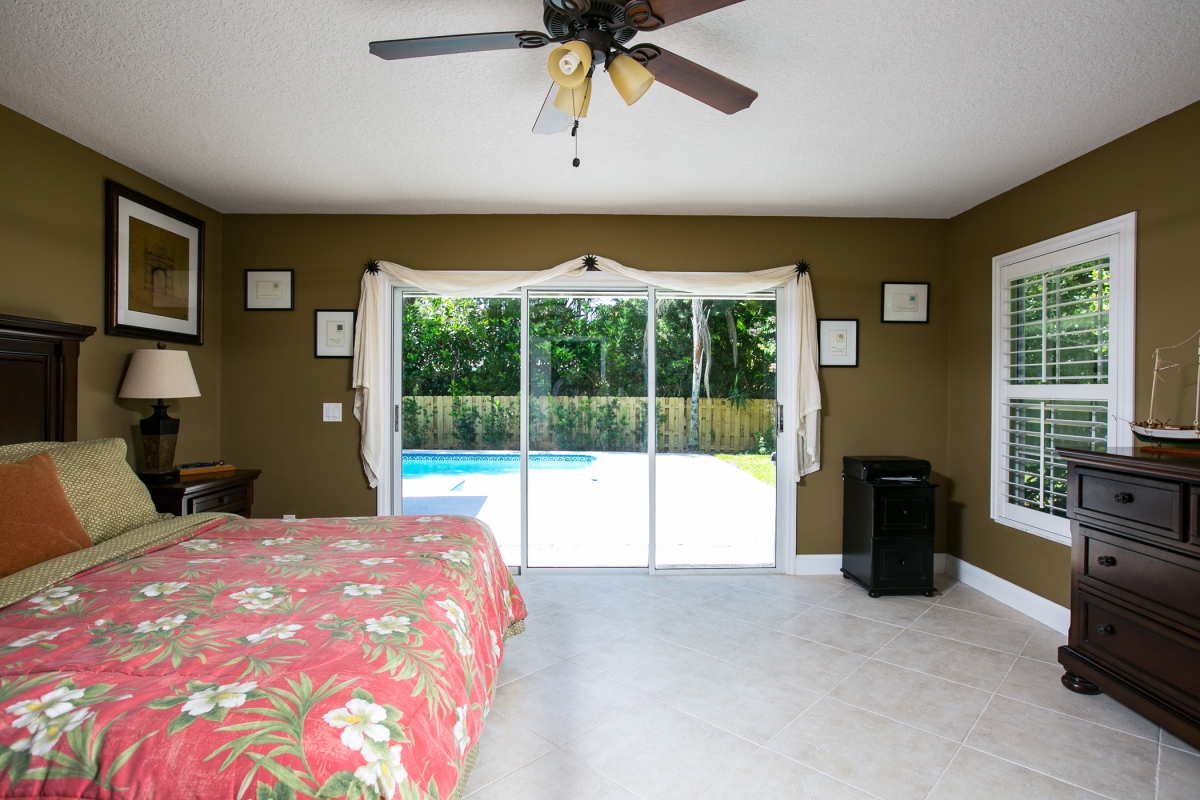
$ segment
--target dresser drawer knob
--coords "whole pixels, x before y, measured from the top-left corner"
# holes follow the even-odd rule
[[[1100,556],[1097,560],[1097,564],[1102,567],[1111,567],[1115,566],[1117,562],[1115,558],[1111,556]]]
[[[226,504],[229,502],[230,498],[229,496],[222,496],[219,500],[220,505],[221,504]]]
[[[1101,623],[1096,626],[1096,633],[1100,636],[1108,636],[1114,634],[1114,629],[1112,625],[1105,623]]]
[[[1131,493],[1125,492],[1119,492],[1114,495],[1114,501],[1119,504],[1129,504],[1134,501],[1134,497]]]

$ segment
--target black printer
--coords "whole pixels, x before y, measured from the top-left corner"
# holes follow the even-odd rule
[[[843,575],[861,585],[872,598],[887,594],[922,594],[933,597],[935,510],[936,485],[928,482],[931,469],[928,461],[905,456],[848,456],[843,458]]]
[[[909,481],[928,481],[931,470],[929,461],[903,456],[848,456],[843,458],[843,477],[866,481],[886,480]]]

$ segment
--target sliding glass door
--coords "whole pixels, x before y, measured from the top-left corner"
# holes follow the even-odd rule
[[[770,568],[776,566],[776,404],[777,324],[774,294],[749,297],[693,297],[660,292],[606,288],[589,291],[524,291],[519,297],[447,298],[402,292],[397,302],[396,391],[397,512],[424,516],[461,515],[478,517],[491,527],[508,565],[535,568],[638,568],[656,570],[707,568]]]
[[[429,516],[446,514],[478,517],[490,526],[508,565],[521,565],[520,396],[521,298],[445,298],[416,295],[403,297],[401,327],[401,393],[396,422],[400,430],[402,514]]]
[[[648,301],[644,291],[640,297],[530,293],[529,301],[528,470],[528,563],[530,567],[648,567],[649,481],[646,344]]]
[[[655,559],[657,568],[718,567],[771,567],[776,563],[776,312],[774,299],[673,297],[660,295],[656,309],[656,384],[658,431],[655,464]]]

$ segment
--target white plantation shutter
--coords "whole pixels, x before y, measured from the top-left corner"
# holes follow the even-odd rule
[[[1097,451],[1132,444],[1126,421],[1132,416],[1133,294],[1132,268],[1132,216],[1112,233],[1090,229],[997,258],[994,262],[993,443],[993,519],[1061,542],[1069,542],[1067,511],[1067,468],[1055,448],[1065,447]],[[1095,228],[1113,228],[1122,218]]]

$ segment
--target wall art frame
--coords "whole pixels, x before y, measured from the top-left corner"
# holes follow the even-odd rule
[[[105,331],[107,335],[152,339],[197,345],[203,345],[204,301],[205,222],[112,180],[106,180],[106,227]]]
[[[818,319],[819,367],[854,368],[858,367],[858,319]]]
[[[295,307],[294,269],[267,270],[247,269],[244,273],[244,311],[293,311]]]
[[[355,320],[356,311],[352,309],[317,309],[314,313],[314,357],[319,358],[353,358],[354,352]]]
[[[925,324],[929,322],[929,306],[930,282],[883,282],[881,294],[881,321],[885,323],[918,324]]]

